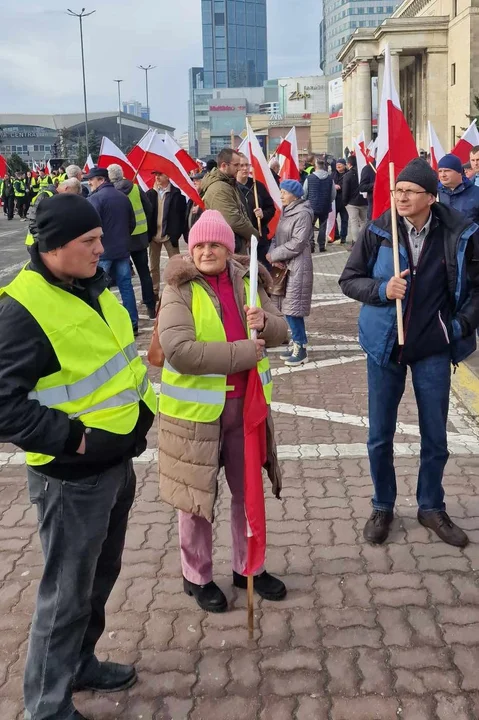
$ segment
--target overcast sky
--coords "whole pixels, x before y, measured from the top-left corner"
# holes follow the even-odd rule
[[[200,0],[92,0],[85,9],[97,12],[84,21],[88,107],[92,111],[104,111],[117,109],[117,85],[113,83],[113,78],[122,79],[122,99],[145,101],[144,73],[137,69],[138,65],[157,65],[150,73],[150,102],[152,119],[174,126],[178,135],[187,128],[188,68],[202,65],[201,15]],[[73,0],[15,0],[0,3],[0,113],[43,113],[82,112],[83,104],[78,20],[69,17],[65,12],[68,7],[78,13],[82,6]],[[319,24],[321,17],[321,0],[268,0],[269,78],[319,73]]]

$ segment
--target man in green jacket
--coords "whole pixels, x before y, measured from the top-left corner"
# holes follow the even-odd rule
[[[224,148],[219,154],[217,160],[219,166],[207,174],[202,183],[201,191],[206,209],[219,211],[235,233],[235,253],[246,254],[252,234],[259,238],[258,228],[251,223],[246,206],[237,187],[236,178],[240,165],[240,156],[236,151],[230,148]]]

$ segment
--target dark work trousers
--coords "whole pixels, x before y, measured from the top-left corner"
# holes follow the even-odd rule
[[[315,215],[314,220],[314,225],[319,220],[318,245],[320,252],[325,250],[326,244],[326,234],[328,215],[324,216]]]
[[[347,238],[348,232],[348,224],[349,218],[347,209],[342,205],[337,212],[336,218],[339,214],[341,222],[340,233],[340,237],[341,243],[345,243]]]
[[[26,197],[17,197],[16,204],[17,212],[20,218],[26,218],[27,201]]]
[[[129,511],[134,500],[136,481],[132,461],[127,460],[100,474],[74,482],[52,478],[28,467],[28,482],[31,502],[37,506],[39,529],[45,564],[43,575],[40,583],[30,635],[24,682],[25,720],[69,720],[73,712],[71,687],[75,674],[78,678],[93,659],[96,644],[105,628],[105,605],[120,571]]]
[[[266,256],[270,249],[270,241],[266,238],[261,238],[258,242],[258,259],[269,271],[273,268],[266,258]]]
[[[155,299],[152,280],[149,267],[148,254],[148,249],[146,248],[141,250],[131,252],[131,258],[135,266],[141,284],[142,296],[142,300],[148,309],[155,309],[156,304]]]
[[[8,197],[7,196],[4,200],[6,209],[6,212],[8,219],[12,219],[14,215],[15,203],[15,199],[13,195]]]

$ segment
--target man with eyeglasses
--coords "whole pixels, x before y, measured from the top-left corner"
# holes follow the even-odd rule
[[[446,430],[450,389],[451,363],[457,365],[476,349],[476,329],[479,323],[479,226],[460,213],[437,202],[438,177],[425,160],[416,157],[398,176],[394,194],[397,205],[401,277],[394,278],[391,218],[390,209],[365,227],[354,248],[339,281],[342,290],[346,295],[363,303],[359,318],[359,340],[367,355],[369,410],[369,430],[368,449],[374,492],[372,501],[373,511],[364,528],[365,540],[379,545],[387,539],[392,521],[397,492],[393,453],[393,444],[399,404],[404,392],[407,371],[410,367],[418,409],[421,444],[421,456],[417,486],[418,522],[435,532],[444,542],[461,548],[468,544],[468,536],[449,518],[444,504],[443,473],[448,457]],[[399,347],[397,339],[396,298],[403,301],[405,344]],[[414,490],[408,483],[407,495]]]
[[[239,154],[231,148],[224,148],[219,154],[217,160],[218,167],[207,174],[202,183],[202,194],[206,209],[212,209],[220,212],[235,234],[235,253],[246,254],[252,234],[259,238],[258,227],[253,225],[248,216],[246,206],[237,187],[236,177],[241,163]]]

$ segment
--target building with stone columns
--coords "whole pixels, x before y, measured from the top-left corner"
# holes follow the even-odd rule
[[[393,73],[405,116],[420,148],[428,148],[427,121],[431,121],[445,150],[449,151],[470,121],[468,115],[477,113],[473,98],[479,94],[479,0],[404,0],[391,17],[374,29],[357,29],[338,56],[343,68],[343,145],[351,147],[351,138],[364,130],[367,144],[372,137],[372,78],[377,77],[380,97],[384,67],[384,49],[388,42],[390,47]]]

